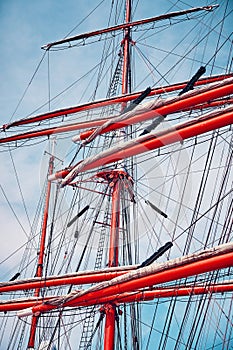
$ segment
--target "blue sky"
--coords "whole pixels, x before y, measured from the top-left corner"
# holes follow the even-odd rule
[[[47,42],[51,40],[55,40],[64,36],[72,29],[82,17],[83,13],[76,1],[8,1],[2,2],[0,15],[1,25],[1,69],[3,74],[3,78],[1,86],[3,93],[1,93],[1,105],[3,109],[1,115],[1,120],[8,120],[11,116],[29,81],[43,53],[40,47]],[[26,105],[27,110],[26,113],[32,112]],[[24,114],[24,107],[21,112]]]

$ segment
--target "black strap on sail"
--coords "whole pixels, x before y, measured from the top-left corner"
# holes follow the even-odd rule
[[[82,209],[68,224],[67,227],[69,227],[82,215],[89,209],[89,205],[88,205]]]
[[[180,93],[177,95],[179,96],[186,92],[187,92],[193,89],[194,85],[202,75],[206,72],[206,68],[203,66],[201,66],[196,73],[190,80]]]
[[[151,90],[151,88],[149,87],[143,91],[137,98],[130,103],[130,105],[123,110],[123,113],[126,113],[132,110],[141,102],[150,94]]]
[[[206,68],[203,66],[201,66],[196,73],[190,80],[178,95],[179,96],[193,89],[194,87],[194,85],[202,75],[206,72]],[[160,116],[158,117],[152,121],[152,123],[146,128],[143,131],[139,136],[141,136],[149,133],[154,129],[163,121],[166,116]]]
[[[147,204],[154,210],[165,218],[166,218],[169,216],[165,213],[159,208],[151,202],[149,200],[145,200],[146,205]]]
[[[165,245],[160,248],[147,259],[137,268],[141,268],[149,265],[159,258],[161,256],[169,249],[173,246],[173,243],[171,242],[167,242]]]

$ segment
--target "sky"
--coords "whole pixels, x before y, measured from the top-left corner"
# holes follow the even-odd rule
[[[95,29],[105,27],[107,20],[106,7],[109,7],[110,1],[72,0],[42,0],[38,1],[20,0],[0,1],[0,21],[1,25],[0,38],[0,69],[1,73],[0,96],[0,125],[29,115],[46,102],[49,96],[48,79],[51,81],[51,96],[55,95],[62,90],[64,85],[68,85],[80,74],[92,65],[96,58],[97,52],[91,46],[85,47],[85,56],[76,49],[74,57],[69,52],[51,53],[50,57],[43,60],[33,80],[31,80],[44,54],[40,47],[47,43],[64,37],[72,31],[71,35]],[[4,260],[12,251],[13,247],[20,247],[27,239],[27,233],[30,227],[28,220],[34,215],[36,203],[41,192],[41,173],[44,169],[48,157],[42,155],[47,147],[47,141],[26,149],[17,149],[12,152],[0,152],[0,208],[1,236],[0,257]],[[166,10],[175,2],[156,1],[144,0],[142,8],[140,4],[135,18],[143,18],[162,13]],[[77,86],[77,89],[71,89],[64,99],[59,98],[52,104],[52,108],[59,108],[60,106],[76,104],[83,92],[81,86]],[[5,280],[15,273],[14,269],[20,258],[20,252],[0,266],[0,273],[1,279]],[[203,6],[207,2],[200,0],[195,2],[195,6]],[[91,8],[100,3],[101,5],[88,17]],[[186,0],[187,6],[183,4],[183,8],[194,5],[194,1]],[[166,37],[166,44],[172,43],[173,37]],[[22,197],[27,208],[28,218],[22,203]],[[48,77],[48,63],[51,67],[51,76]],[[184,69],[180,73],[183,79],[185,75]],[[39,111],[49,109],[48,104]],[[22,228],[22,224],[26,228],[26,233]],[[85,21],[76,27],[86,17]],[[193,67],[193,72],[199,67]],[[218,73],[222,73],[220,68]],[[20,223],[16,217],[20,218]]]

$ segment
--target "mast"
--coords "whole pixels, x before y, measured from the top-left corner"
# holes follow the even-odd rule
[[[118,257],[119,241],[120,219],[121,195],[121,188],[120,177],[126,174],[121,174],[121,170],[116,170],[116,172],[112,172],[111,176],[113,177],[111,184],[113,185],[112,196],[112,202],[111,221],[110,234],[109,257],[109,267],[115,267],[119,265]],[[116,314],[116,305],[113,303],[107,304],[104,308],[106,317],[105,322],[104,346],[104,350],[114,350],[115,340],[115,327],[117,315]],[[122,41],[123,55],[122,85],[122,94],[123,96],[130,92],[129,90],[130,78],[130,28],[128,25],[124,30],[124,37]],[[126,0],[125,5],[125,21],[126,25],[131,22],[131,0]],[[121,111],[125,110],[126,104],[124,101],[121,105]],[[119,130],[118,134],[120,137],[121,130]]]
[[[40,246],[38,256],[37,270],[36,271],[35,277],[42,278],[43,274],[44,261],[45,253],[45,247],[47,231],[48,216],[50,200],[51,188],[51,182],[47,180],[47,185],[45,203],[43,218],[42,228],[40,242]],[[31,320],[31,324],[28,344],[27,350],[36,348],[35,347],[35,341],[37,324],[38,322],[39,316],[35,315],[33,315]],[[48,175],[51,175],[53,173],[54,165],[54,151],[53,149],[49,161]],[[34,294],[35,298],[40,296],[41,287],[43,287],[43,283],[42,282],[41,286],[36,288]],[[53,139],[53,148],[54,150],[54,143],[55,141]]]
[[[130,58],[130,47],[131,37],[130,33],[131,31],[129,26],[128,25],[124,31],[124,37],[122,42],[123,50],[123,62],[122,83],[122,95],[124,95],[130,92],[132,92],[128,90],[130,89],[131,78],[130,75],[130,63],[131,65]],[[126,0],[126,17],[125,21],[126,23],[130,23],[131,19],[131,0]]]

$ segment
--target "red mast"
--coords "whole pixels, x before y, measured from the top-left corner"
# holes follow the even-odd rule
[[[117,170],[112,172],[111,176],[113,181],[112,180],[111,184],[113,186],[112,197],[111,227],[110,232],[109,259],[109,267],[115,267],[119,265],[118,258],[119,235],[120,223],[121,189],[121,184],[120,177],[127,174],[121,174],[123,170]],[[104,350],[114,350],[115,338],[116,305],[113,303],[104,306],[106,316],[105,325],[104,346]],[[123,60],[122,83],[122,95],[129,93],[130,77],[130,27],[126,27],[124,30],[124,37],[122,42],[123,52]],[[131,19],[131,0],[126,0],[126,11],[125,24],[130,23]],[[121,109],[124,110],[126,103],[122,103]]]
[[[130,33],[130,27],[127,27],[124,32],[124,38],[122,42],[123,48],[123,63],[122,82],[122,95],[124,95],[130,92],[129,90],[130,82],[130,40],[131,42]],[[131,0],[126,0],[126,18],[124,22],[129,23],[131,19]]]
[[[48,216],[50,199],[51,187],[51,183],[49,180],[47,183],[46,197],[45,202],[42,229],[41,233],[40,246],[38,258],[37,268],[35,277],[37,277],[41,278],[43,274],[43,270],[44,260],[45,250],[46,236],[47,230]],[[39,316],[34,315],[32,316],[31,325],[29,338],[28,345],[27,349],[34,349],[35,347],[35,343],[36,329]],[[54,165],[54,157],[52,154],[50,157],[49,164],[48,175],[51,175],[53,173]],[[35,297],[39,297],[41,288],[44,285],[42,284],[41,283],[41,287],[36,287],[34,295]]]

